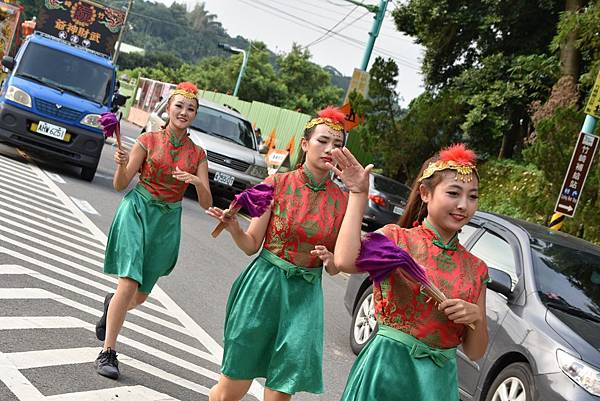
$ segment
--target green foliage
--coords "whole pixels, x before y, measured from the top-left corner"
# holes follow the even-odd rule
[[[427,86],[438,88],[449,84],[466,70],[478,65],[482,59],[500,53],[510,58],[514,55],[538,53],[546,48],[554,35],[559,12],[564,8],[564,1],[554,0],[520,0],[516,1],[490,0],[473,2],[469,0],[411,0],[399,3],[393,13],[398,30],[416,38],[416,42],[425,47],[423,70]]]
[[[583,67],[583,72],[580,77],[580,81],[586,91],[592,86],[600,69],[600,34],[600,3],[597,1],[592,1],[584,8],[576,12],[565,12],[561,13],[556,35],[552,42],[551,47],[554,51],[558,51],[561,45],[566,42],[568,34],[576,30],[577,34],[576,47],[580,50]]]
[[[556,196],[550,195],[557,193],[559,189],[554,187],[547,180],[542,171],[532,164],[521,164],[511,160],[489,160],[479,168],[481,178],[479,208],[481,210],[507,215],[541,224],[545,224],[553,209]]]

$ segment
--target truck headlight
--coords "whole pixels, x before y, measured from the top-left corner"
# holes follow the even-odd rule
[[[95,128],[101,128],[101,125],[99,120],[101,116],[98,114],[86,114],[80,122],[82,124]]]
[[[248,170],[247,173],[255,177],[260,178],[266,178],[268,174],[267,168],[263,166],[257,165],[251,165]]]
[[[12,85],[10,85],[7,90],[5,97],[7,99],[30,108],[32,107],[32,104],[30,95],[24,91]]]
[[[592,395],[600,396],[600,372],[581,360],[559,349],[557,352],[557,358],[558,364],[562,371],[576,383]]]

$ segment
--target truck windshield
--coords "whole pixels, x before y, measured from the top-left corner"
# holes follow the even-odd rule
[[[110,98],[110,91],[112,75],[111,69],[66,53],[31,42],[25,51],[15,74],[26,79],[30,79],[40,83],[44,83],[58,90],[71,93],[100,104],[106,105]]]

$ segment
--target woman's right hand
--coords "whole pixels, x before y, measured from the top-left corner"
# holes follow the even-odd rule
[[[327,163],[332,170],[342,181],[351,193],[369,193],[369,176],[370,172],[374,166],[371,163],[364,168],[346,147],[339,149],[334,149],[332,152],[332,156],[337,166]]]
[[[239,228],[239,222],[235,214],[231,216],[227,213],[229,209],[224,210],[217,207],[211,207],[206,210],[206,214],[211,216],[225,224],[225,230],[230,231],[235,228]]]
[[[123,166],[123,167],[127,166],[129,159],[129,153],[125,150],[117,148],[115,151],[114,155],[114,159],[115,163],[119,166]]]

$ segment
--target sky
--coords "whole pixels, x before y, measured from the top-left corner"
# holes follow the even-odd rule
[[[308,46],[314,62],[322,66],[331,65],[347,76],[351,76],[354,69],[360,67],[374,15],[364,8],[343,0],[204,0],[206,10],[216,15],[230,36],[234,37],[238,35],[250,40],[262,41],[275,53],[289,53],[294,42],[303,46]],[[401,104],[405,106],[423,91],[422,77],[420,72],[422,48],[414,43],[412,39],[399,33],[396,29],[390,14],[396,0],[389,2],[386,17],[370,58],[369,69],[376,56],[392,57],[399,66],[398,85],[397,89],[402,99]],[[176,0],[191,7],[197,0]],[[377,5],[378,0],[363,0],[363,3]],[[173,0],[159,0],[167,5]],[[338,35],[328,34],[329,29]]]

